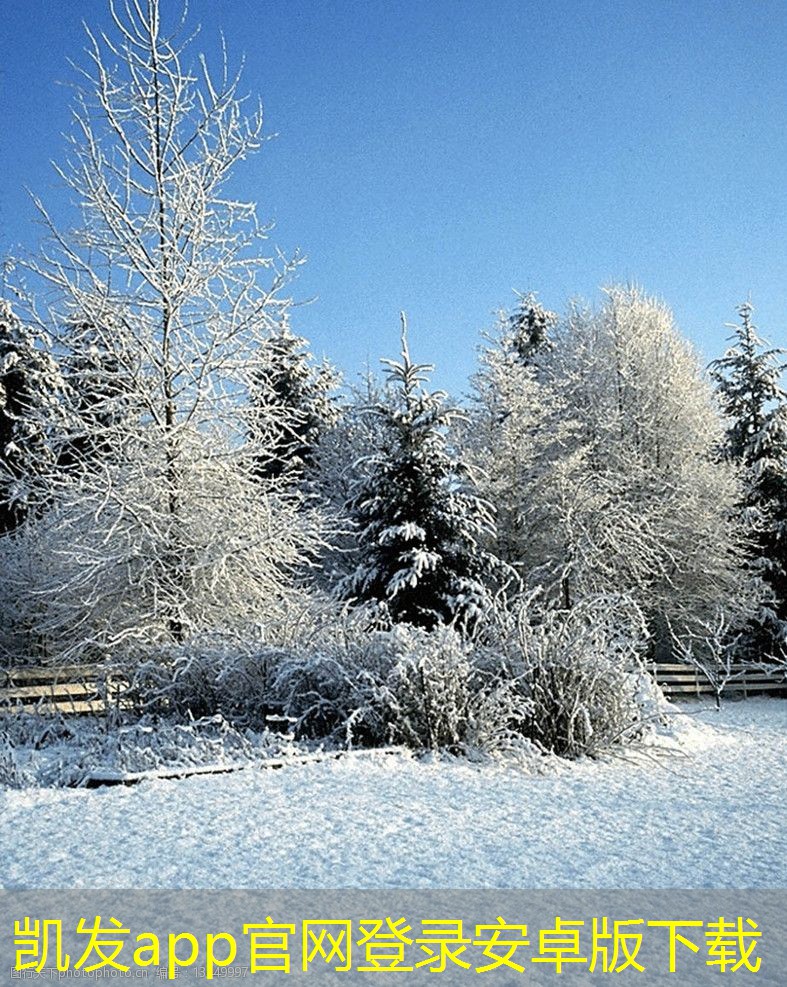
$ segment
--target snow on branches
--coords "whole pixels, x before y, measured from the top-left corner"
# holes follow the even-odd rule
[[[734,470],[717,461],[722,429],[708,388],[690,346],[680,337],[667,307],[632,287],[611,287],[598,311],[574,303],[536,359],[523,359],[511,343],[511,319],[483,355],[482,367],[476,379],[476,459],[487,470],[482,492],[500,506],[500,545],[530,586],[544,586],[556,605],[569,608],[585,597],[613,593],[629,593],[651,621],[656,649],[671,645],[667,627],[680,628],[710,617],[721,604],[742,620],[755,604],[757,592],[744,571],[745,536],[733,514],[740,488]]]
[[[350,498],[349,511],[355,524],[361,555],[356,568],[341,586],[346,595],[361,600],[384,601],[393,620],[428,627],[442,623],[475,621],[483,612],[488,595],[486,583],[494,564],[482,546],[493,530],[492,508],[475,493],[468,466],[449,448],[447,430],[462,414],[447,405],[446,394],[425,389],[432,366],[413,363],[407,344],[406,323],[402,315],[402,360],[385,360],[389,386],[384,399],[372,408],[382,424],[379,446],[371,454]]]
[[[194,36],[166,26],[157,0],[112,9],[114,36],[88,32],[88,63],[77,91],[66,160],[56,168],[78,207],[78,222],[70,231],[58,228],[41,201],[36,200],[49,237],[29,269],[40,290],[30,318],[48,329],[63,354],[68,385],[62,403],[65,428],[46,478],[51,509],[4,547],[7,577],[32,610],[18,618],[38,624],[46,657],[107,654],[129,646],[181,641],[208,628],[266,620],[293,592],[292,572],[320,543],[320,521],[298,492],[269,475],[261,482],[259,466],[278,455],[264,443],[272,431],[297,431],[299,423],[291,407],[255,390],[255,430],[248,430],[249,396],[271,363],[270,338],[282,333],[290,300],[283,291],[299,260],[270,251],[253,203],[238,201],[230,186],[234,168],[263,143],[261,109],[246,115],[239,73],[230,72],[226,59],[215,71],[189,48]]]

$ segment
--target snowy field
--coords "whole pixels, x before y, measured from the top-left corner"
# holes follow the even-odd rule
[[[64,887],[327,887],[597,887],[786,887],[787,881],[787,700],[758,699],[726,704],[721,712],[685,704],[682,753],[632,762],[586,763],[536,776],[515,768],[457,762],[423,763],[403,755],[364,754],[273,770],[249,768],[233,773],[94,790],[48,789],[0,792],[0,885],[7,888]]]

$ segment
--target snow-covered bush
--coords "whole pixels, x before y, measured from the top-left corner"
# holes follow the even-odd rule
[[[491,698],[498,686],[476,670],[471,646],[453,627],[439,626],[429,630],[402,623],[386,630],[374,630],[322,640],[317,646],[292,653],[280,663],[274,688],[286,713],[295,719],[297,732],[305,736],[326,738],[338,743],[365,746],[400,744],[416,749],[461,751],[483,745],[487,739],[491,747],[502,747],[497,729],[488,719],[499,712]]]
[[[296,733],[303,736],[324,738],[349,745],[374,746],[389,742],[388,718],[393,701],[387,686],[387,679],[396,663],[396,644],[407,630],[396,628],[392,631],[362,630],[358,633],[325,636],[293,651],[281,661],[275,678],[274,693],[281,702],[284,712],[295,719]]]
[[[270,701],[271,674],[281,655],[280,649],[263,645],[251,646],[227,635],[210,635],[159,651],[125,670],[130,686],[124,693],[125,704],[141,714],[152,713],[183,719],[207,717],[219,714],[235,724],[256,727],[264,726],[267,714],[271,712]]]
[[[88,729],[97,730],[102,728],[94,718],[85,718],[80,721],[72,720],[70,726],[64,717],[58,714],[44,716],[23,711],[0,718],[0,788],[21,788],[33,786],[41,782],[31,764],[31,752],[51,751],[74,736],[74,724],[81,722],[88,725]],[[51,764],[52,758],[48,752],[42,757]]]
[[[19,787],[20,778],[15,749],[8,736],[5,732],[0,732],[0,789],[5,788],[14,788]]]
[[[606,749],[631,742],[641,736],[653,712],[653,687],[642,662],[648,639],[645,619],[636,604],[624,597],[588,598],[569,611],[545,610],[538,612],[532,595],[512,611],[499,613],[498,628],[480,647],[487,652],[487,665],[492,668],[499,662],[497,675],[517,692],[521,701],[508,703],[511,717],[509,728],[536,743],[542,749],[564,757],[596,754]]]
[[[398,630],[397,639],[400,648],[387,682],[394,701],[390,726],[392,741],[414,747],[458,749],[466,741],[476,683],[469,647],[453,628],[437,627],[429,634],[409,627]]]
[[[130,683],[123,695],[125,707],[140,715],[153,713],[181,719],[196,718],[220,714],[236,725],[254,728],[265,726],[270,716],[281,712],[281,702],[274,693],[274,681],[282,665],[301,667],[305,661],[304,657],[358,646],[377,625],[376,611],[371,607],[352,611],[346,608],[337,612],[335,599],[292,592],[287,610],[280,618],[250,626],[241,632],[222,631],[195,635],[182,644],[142,649],[112,667]]]
[[[309,615],[300,634],[285,643],[244,648],[237,640],[213,638],[197,640],[140,665],[132,679],[130,695],[140,712],[155,712],[179,719],[220,715],[236,726],[262,728],[271,714],[291,723],[297,736],[341,746],[403,745],[416,750],[441,750],[460,753],[538,750],[566,757],[593,754],[640,737],[654,708],[642,682],[650,682],[642,663],[648,640],[644,616],[625,596],[587,599],[568,612],[539,607],[533,595],[513,606],[498,606],[493,626],[469,640],[452,627],[441,625],[428,629],[406,624],[381,627],[373,611],[350,611],[336,615]]]
[[[146,716],[131,723],[107,723],[95,718],[60,718],[21,714],[0,727],[0,787],[80,786],[91,777],[111,778],[135,773],[189,770],[197,767],[238,766],[303,752],[289,737],[266,730],[240,730],[220,715],[185,721]]]
[[[387,682],[393,701],[389,717],[390,741],[418,749],[440,750],[468,755],[509,753],[524,754],[531,760],[538,751],[518,727],[530,710],[528,699],[510,678],[490,672],[473,646],[451,627],[438,627],[427,633],[413,628],[400,628],[399,637],[402,647]]]

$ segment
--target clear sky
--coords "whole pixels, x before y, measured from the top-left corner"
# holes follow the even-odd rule
[[[761,331],[776,344],[787,346],[787,2],[783,0],[318,0],[191,0],[191,19],[203,25],[198,45],[211,53],[223,28],[231,55],[246,54],[246,88],[264,99],[269,133],[280,135],[238,170],[238,186],[276,226],[273,240],[286,251],[299,245],[309,258],[292,290],[299,299],[317,298],[296,313],[293,326],[350,375],[398,348],[398,310],[407,310],[414,358],[438,364],[437,381],[458,394],[465,390],[481,329],[492,326],[494,310],[513,303],[512,289],[537,290],[545,304],[561,310],[569,296],[596,297],[599,284],[632,279],[671,304],[683,329],[707,358],[718,354],[738,303],[751,293]],[[84,63],[81,19],[100,26],[108,23],[104,0],[3,0],[0,253],[34,248],[38,232],[24,184],[51,203],[61,196],[47,162],[60,156],[70,93],[57,83],[75,78],[66,58]],[[178,9],[180,0],[161,0],[163,11]]]

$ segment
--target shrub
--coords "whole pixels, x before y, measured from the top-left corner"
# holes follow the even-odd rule
[[[570,612],[545,609],[534,594],[512,606],[499,602],[490,623],[469,640],[447,625],[427,629],[403,623],[384,628],[373,611],[309,614],[300,631],[278,646],[259,644],[253,647],[225,637],[204,637],[137,666],[129,693],[140,713],[154,712],[183,719],[220,715],[235,726],[260,729],[274,713],[292,722],[296,736],[348,747],[402,745],[418,750],[445,750],[456,753],[517,751],[531,756],[534,749],[564,757],[590,755],[634,741],[643,734],[654,708],[642,659],[648,638],[643,615],[628,597],[593,597],[580,602]]]
[[[269,703],[271,671],[279,657],[279,649],[262,646],[244,647],[241,642],[221,636],[200,638],[179,646],[160,650],[155,657],[141,660],[126,670],[131,685],[123,697],[138,714],[153,713],[184,719],[197,719],[219,714],[237,725],[256,727],[264,725],[266,716],[273,711]]]
[[[20,782],[20,774],[17,762],[16,751],[9,738],[5,732],[0,732],[0,789],[5,788],[14,788],[21,787]]]
[[[349,745],[400,744],[418,749],[459,749],[467,742],[474,720],[474,700],[477,683],[470,648],[455,629],[441,625],[429,630],[401,623],[387,630],[359,629],[360,633],[322,641],[316,648],[289,655],[280,665],[274,687],[286,713],[295,718],[297,731],[305,736],[324,737]]]
[[[484,641],[488,665],[495,662],[488,652],[497,650],[498,676],[509,679],[522,700],[513,706],[511,727],[544,749],[563,757],[591,756],[611,747],[633,741],[643,733],[652,712],[651,692],[643,687],[649,680],[642,661],[648,638],[645,620],[639,608],[627,597],[593,597],[580,602],[571,611],[539,610],[532,595],[515,610],[501,615],[496,639]]]
[[[293,610],[285,619],[275,624],[251,628],[244,634],[217,633],[197,635],[181,645],[158,648],[126,659],[117,670],[129,680],[130,686],[124,695],[126,706],[138,715],[153,713],[181,719],[192,719],[220,714],[235,725],[254,728],[265,727],[268,717],[281,712],[281,704],[274,695],[274,683],[281,665],[300,667],[305,654],[318,656],[327,646],[329,652],[342,644],[346,647],[363,639],[375,625],[375,614],[361,610],[354,614],[343,611],[337,614],[335,602],[312,600]]]

